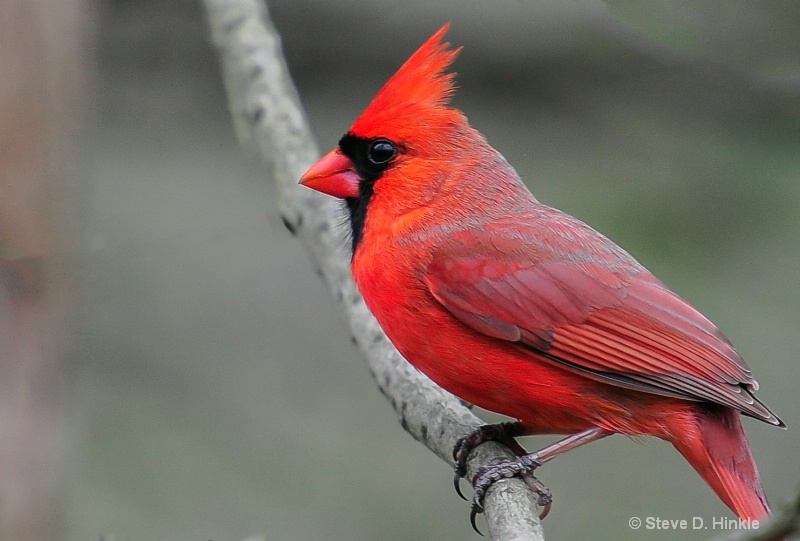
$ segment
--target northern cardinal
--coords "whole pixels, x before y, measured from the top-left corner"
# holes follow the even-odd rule
[[[571,434],[560,443],[502,466],[488,466],[477,478],[472,520],[488,485],[503,476],[525,473],[561,452],[614,433],[630,436],[651,435],[671,442],[728,507],[743,519],[761,519],[770,513],[740,417],[741,413],[783,428],[785,424],[753,394],[758,387],[750,369],[715,325],[672,291],[615,243],[575,218],[543,204],[530,193],[514,169],[450,103],[454,74],[446,72],[460,51],[443,42],[446,24],[414,53],[380,91],[332,151],[319,160],[300,180],[306,186],[344,200],[352,229],[352,274],[367,304],[394,345],[407,360],[442,387],[469,402],[519,421],[486,426],[463,440],[456,449],[457,473],[463,476],[467,452],[486,439],[500,439],[522,454],[513,437],[536,434]]]

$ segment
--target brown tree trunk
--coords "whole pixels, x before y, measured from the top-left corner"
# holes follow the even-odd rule
[[[81,95],[87,80],[83,61],[85,30],[82,0],[6,0],[0,10],[0,540],[53,539],[57,511],[54,499],[61,435],[58,415],[60,362],[67,350],[72,289],[72,271],[77,255],[79,196],[76,168],[76,142],[80,125]]]

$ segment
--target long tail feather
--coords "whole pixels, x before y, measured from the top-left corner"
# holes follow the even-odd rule
[[[673,445],[688,461],[725,504],[729,507],[742,519],[763,519],[771,514],[760,480],[757,468],[750,446],[743,429],[739,411],[725,407],[710,407],[697,410],[695,426],[696,433],[692,435],[685,434],[672,440]]]

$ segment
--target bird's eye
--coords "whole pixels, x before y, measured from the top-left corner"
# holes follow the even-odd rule
[[[380,139],[373,142],[369,147],[367,157],[370,162],[375,165],[382,165],[387,163],[395,157],[397,153],[397,149],[393,143],[384,139]]]

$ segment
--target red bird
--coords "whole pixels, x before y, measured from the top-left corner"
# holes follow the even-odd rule
[[[300,179],[303,185],[345,200],[352,228],[352,274],[367,304],[401,355],[442,387],[465,400],[519,421],[483,427],[456,446],[457,472],[461,476],[468,451],[487,439],[498,439],[523,452],[513,437],[536,434],[570,434],[565,440],[510,463],[486,468],[477,476],[473,513],[479,511],[486,488],[500,477],[527,472],[561,452],[614,433],[630,436],[651,435],[671,442],[729,508],[743,519],[761,519],[770,513],[740,417],[741,413],[783,428],[783,422],[753,394],[758,387],[750,369],[715,325],[673,292],[615,243],[575,218],[539,202],[525,186],[514,169],[450,103],[454,76],[446,71],[459,53],[442,40],[447,24],[416,51],[382,89],[333,149]]]

